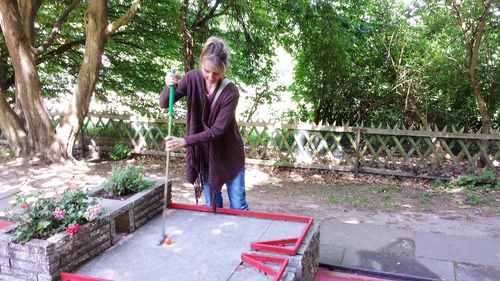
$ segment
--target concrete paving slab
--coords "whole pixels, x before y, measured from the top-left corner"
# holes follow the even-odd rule
[[[245,264],[241,264],[235,271],[235,273],[227,281],[246,281],[250,280],[255,281],[270,281],[274,280],[274,276],[264,274],[260,272],[257,268],[249,266]],[[295,273],[286,271],[280,281],[295,281]]]
[[[8,197],[0,199],[0,217],[7,217],[7,214],[6,210],[11,208],[12,203],[14,203],[15,199],[11,197]]]
[[[414,232],[406,230],[367,224],[349,224],[343,223],[333,220],[326,220],[322,222],[321,231],[322,235],[321,240],[321,244],[328,244],[343,247],[369,251],[375,251],[410,255],[414,255]]]
[[[288,221],[276,220],[272,221],[269,227],[257,241],[261,241],[281,239],[285,238],[298,237],[301,233],[304,228],[305,228],[306,224],[305,222],[300,222]]]
[[[477,265],[467,264],[462,264],[458,263],[456,266],[456,281],[479,281],[477,280],[486,281],[496,281],[500,280],[500,267],[481,266]]]
[[[103,198],[99,198],[99,200],[102,200],[102,207],[105,209],[106,213],[112,213],[116,212],[127,205],[128,202],[119,200],[114,200]]]
[[[493,266],[500,266],[500,240],[494,240],[452,236],[425,232],[418,232],[415,234],[416,248],[416,256],[424,258],[470,263]]]
[[[19,193],[21,190],[22,189],[18,186],[5,186],[0,189],[0,199],[10,198],[11,197],[15,197],[17,193]],[[0,206],[2,206],[1,204]]]
[[[439,276],[439,279],[442,280],[448,281],[448,280],[452,281],[456,281],[456,279],[454,269],[454,263],[451,261],[439,261],[430,259],[416,258],[415,258],[418,263],[424,268],[426,268],[433,273]],[[407,274],[411,274],[411,272],[407,272],[409,273],[404,273]]]
[[[171,245],[156,246],[161,234],[163,221],[160,215],[120,241],[115,246],[78,269],[75,273],[87,276],[91,276],[123,281],[134,280],[156,280],[160,277],[170,280],[212,280],[216,281],[225,280],[247,280],[251,281],[268,280],[264,274],[255,269],[249,270],[241,266],[241,253],[250,251],[250,243],[264,237],[274,239],[288,237],[277,236],[279,228],[284,233],[295,232],[297,236],[306,224],[291,223],[290,227],[295,230],[290,231],[287,224],[277,221],[266,219],[242,216],[235,216],[192,211],[169,209],[166,221],[166,230],[175,242]]]
[[[252,267],[245,264],[240,264],[242,265],[238,266],[233,275],[230,276],[228,280],[233,281],[245,281],[249,280],[260,281],[265,281],[272,280],[272,277],[264,274],[258,274],[258,269]]]
[[[320,252],[319,263],[330,265],[340,265],[342,262],[343,257],[346,249],[345,247],[341,247],[328,244],[320,244]]]
[[[341,264],[342,266],[359,268],[380,271],[384,272],[402,274],[439,280],[447,280],[454,281],[453,264],[452,262],[420,259],[414,257],[401,255],[396,255],[388,253],[384,253],[348,248],[345,252],[344,257]]]

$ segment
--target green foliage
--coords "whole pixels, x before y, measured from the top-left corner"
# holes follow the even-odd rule
[[[388,194],[399,193],[401,192],[401,188],[399,186],[389,185],[382,185],[380,186],[374,186],[373,189],[376,193],[383,194]]]
[[[481,191],[485,192],[497,190],[500,190],[500,185],[496,178],[496,174],[492,171],[487,171],[477,174],[470,174],[462,176],[450,182],[451,187],[452,186],[464,187],[470,191]]]
[[[256,129],[250,129],[252,130],[248,133],[242,132],[242,137],[244,138],[244,142],[248,143],[266,145],[268,144],[271,138],[267,130],[264,130],[260,132]]]
[[[128,147],[126,144],[122,143],[117,143],[113,148],[113,149],[109,154],[110,158],[113,160],[120,160],[126,158],[128,158],[132,156],[134,152],[132,148]]]
[[[292,163],[293,162],[288,155],[286,158],[278,160],[274,162],[273,162],[272,166],[273,168],[277,168],[283,165],[288,163]]]
[[[424,191],[422,192],[418,192],[417,195],[420,199],[420,208],[424,209],[432,203],[432,198],[438,196],[438,193],[428,191]]]
[[[436,179],[432,181],[431,181],[430,185],[432,186],[430,187],[437,188],[441,188],[446,186],[446,183],[441,179]]]
[[[496,174],[492,171],[487,171],[477,174],[470,174],[462,176],[454,180],[449,183],[450,187],[456,186],[465,188],[465,192],[466,198],[467,203],[473,205],[482,205],[490,203],[492,199],[491,195],[500,190],[500,184],[497,180]]]
[[[310,2],[302,1],[288,2],[282,8],[290,14],[301,15],[284,20],[289,26],[289,30],[298,30],[299,32],[284,33],[282,41],[287,50],[295,56],[294,83],[290,89],[297,107],[286,114],[302,121],[338,121],[395,124],[404,120],[407,125],[414,124],[421,125],[423,119],[429,124],[436,124],[440,127],[451,126],[479,129],[480,124],[476,101],[463,68],[468,59],[465,54],[462,33],[449,13],[450,9],[435,1],[425,1],[420,5],[406,6],[400,2],[389,0],[359,1],[355,3],[322,0]],[[500,97],[497,87],[500,68],[499,51],[496,47],[500,33],[499,29],[491,28],[498,16],[493,13],[486,26],[478,62],[478,73],[479,83],[492,120],[492,127],[496,128],[500,119]]]
[[[85,128],[85,134],[90,137],[100,137],[121,136],[125,136],[129,130],[131,133],[135,133],[133,131],[128,124],[123,123],[119,122],[121,123],[110,123],[106,125],[96,124],[89,123]]]
[[[11,159],[15,158],[16,156],[16,151],[14,147],[10,146],[5,147],[1,146],[0,147],[0,158]]]
[[[410,6],[394,0],[333,1],[329,0],[307,1],[300,0],[278,1],[243,0],[239,1],[220,1],[213,14],[217,15],[190,32],[194,41],[193,53],[196,61],[203,41],[213,34],[223,37],[230,45],[232,58],[228,76],[237,83],[252,89],[248,99],[252,104],[242,112],[249,119],[260,105],[271,104],[278,99],[281,93],[292,92],[295,109],[283,114],[301,121],[340,121],[393,124],[402,120],[419,123],[422,117],[430,124],[444,125],[477,129],[480,125],[478,107],[463,67],[468,61],[462,33],[449,7],[438,1],[431,0]],[[119,105],[126,105],[136,112],[151,116],[158,114],[157,95],[163,86],[163,75],[165,68],[171,68],[183,61],[179,11],[182,3],[174,0],[160,1],[144,0],[134,19],[110,37],[106,45],[95,96],[97,100],[108,104],[108,111],[118,113]],[[72,90],[81,66],[84,52],[85,32],[82,19],[87,5],[85,0],[73,11],[62,25],[54,44],[36,57],[43,97],[54,100]],[[500,58],[498,46],[500,29],[494,28],[499,15],[491,10],[481,43],[477,69],[478,85],[481,89],[494,128],[498,128],[500,121],[500,98],[498,83],[500,75]],[[66,1],[44,1],[37,13],[34,47],[43,43],[67,5]],[[282,46],[294,57],[294,84],[286,90],[276,80],[276,71],[290,73],[289,69],[274,69],[276,48]],[[15,103],[13,71],[3,39],[0,38],[1,58],[7,65],[4,77],[7,100],[11,104]],[[210,14],[211,5],[205,5],[203,1],[189,1],[185,26],[194,26],[199,16]],[[108,7],[109,20],[114,21],[129,8],[130,2],[110,0]],[[481,9],[470,9],[476,2],[468,0],[461,5],[467,21],[478,18]]]
[[[491,201],[490,197],[484,194],[477,192],[473,190],[467,190],[465,191],[466,197],[466,202],[471,205],[483,205],[487,204]]]
[[[112,167],[111,173],[106,180],[103,185],[104,189],[107,193],[115,196],[119,196],[141,191],[148,188],[148,187],[152,186],[153,182],[148,180],[143,179],[144,172],[144,168],[140,164],[137,166],[131,163],[124,165],[116,165]]]
[[[90,201],[88,197],[88,193],[80,190],[66,190],[60,195],[53,197],[49,197],[45,194],[40,194],[18,195],[15,202],[12,206],[12,210],[8,211],[8,217],[17,223],[12,235],[13,242],[25,243],[33,238],[43,239],[65,230],[70,233],[74,233],[80,225],[97,219],[101,213],[101,206],[95,199]]]
[[[327,197],[327,201],[333,204],[336,204],[341,202],[341,200],[338,195],[334,194],[329,194]]]

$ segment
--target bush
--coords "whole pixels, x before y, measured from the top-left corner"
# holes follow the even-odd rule
[[[53,197],[49,197],[41,193],[25,195],[18,195],[12,209],[8,213],[9,218],[17,223],[12,236],[13,241],[20,243],[25,243],[33,238],[43,239],[51,236],[64,230],[72,235],[77,232],[79,226],[99,218],[102,210],[101,205],[96,199],[88,200],[88,193],[80,190],[66,190],[60,195]]]
[[[496,189],[500,189],[500,186],[497,181],[495,172],[490,171],[486,171],[479,174],[470,174],[462,176],[450,182],[450,185],[464,187],[468,190],[475,191],[492,191]]]
[[[117,165],[113,166],[110,176],[106,180],[103,185],[106,192],[113,195],[117,196],[126,195],[132,193],[141,191],[153,185],[153,181],[146,180],[142,179],[144,173],[144,169],[140,164],[137,168],[134,164],[130,164],[124,165]]]
[[[0,158],[8,159],[12,159],[16,157],[16,151],[14,147],[13,146],[3,147],[5,146],[0,146]]]
[[[132,149],[123,143],[117,143],[113,148],[113,149],[109,154],[110,158],[113,160],[120,160],[125,158],[129,158],[133,153],[134,152],[133,149]]]

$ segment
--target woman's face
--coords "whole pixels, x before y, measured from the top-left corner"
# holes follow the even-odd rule
[[[219,82],[223,77],[224,75],[224,70],[219,69],[214,63],[209,60],[203,60],[201,63],[201,70],[203,75],[205,79],[208,84],[215,84]]]

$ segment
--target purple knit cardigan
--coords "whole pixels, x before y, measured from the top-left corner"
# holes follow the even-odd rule
[[[185,139],[187,143],[185,160],[186,164],[186,180],[193,184],[197,181],[201,183],[208,181],[213,200],[215,193],[220,192],[223,185],[235,177],[244,166],[245,161],[244,144],[236,122],[235,113],[239,98],[239,89],[232,83],[227,85],[212,108],[206,93],[205,81],[200,70],[191,70],[183,76],[176,88],[174,100],[176,101],[185,96],[187,97],[187,126]],[[162,91],[160,97],[160,108],[168,108],[168,100],[169,90],[166,86]]]

